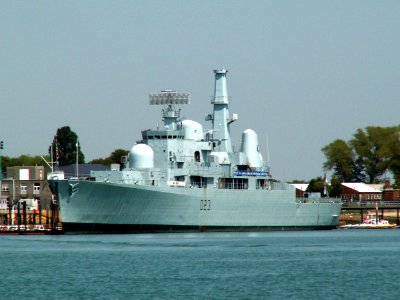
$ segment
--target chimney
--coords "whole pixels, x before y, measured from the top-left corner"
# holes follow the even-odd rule
[[[390,189],[391,187],[390,179],[386,179],[384,187],[384,189]]]

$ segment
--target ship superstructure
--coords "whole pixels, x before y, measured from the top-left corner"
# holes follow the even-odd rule
[[[142,139],[131,148],[123,170],[101,171],[92,171],[90,175],[91,180],[80,180],[72,179],[58,180],[54,178],[50,180],[51,186],[60,204],[64,230],[98,232],[117,231],[138,232],[147,231],[216,230],[258,230],[281,229],[333,228],[337,225],[341,204],[335,199],[321,198],[314,195],[310,198],[296,199],[293,186],[273,180],[260,152],[257,134],[249,128],[243,132],[240,151],[233,151],[229,125],[238,119],[238,115],[229,113],[229,99],[227,85],[227,70],[214,70],[215,79],[214,96],[212,100],[213,112],[205,117],[213,124],[211,130],[205,132],[201,124],[192,120],[181,119],[179,105],[190,104],[190,93],[167,90],[149,96],[150,104],[163,106],[162,112],[163,126],[156,128],[142,131]]]

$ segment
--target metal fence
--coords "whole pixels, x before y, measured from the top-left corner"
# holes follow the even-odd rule
[[[348,209],[367,208],[374,209],[378,207],[379,209],[384,208],[400,209],[400,201],[343,201],[342,206],[343,209]]]

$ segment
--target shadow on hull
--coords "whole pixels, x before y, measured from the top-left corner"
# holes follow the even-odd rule
[[[63,232],[66,234],[119,234],[142,233],[171,233],[216,232],[254,232],[277,231],[291,231],[314,230],[327,230],[336,229],[336,226],[195,226],[161,225],[142,225],[110,224],[77,223],[76,223],[63,223]]]

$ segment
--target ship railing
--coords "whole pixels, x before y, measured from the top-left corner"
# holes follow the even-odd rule
[[[302,197],[296,197],[296,202],[299,203],[340,203],[342,202],[340,198],[336,198],[320,197],[316,198]]]
[[[341,196],[344,202],[345,201],[353,202],[356,201],[381,201],[382,199],[382,194],[380,193],[366,193],[364,194],[342,194]]]
[[[256,190],[271,190],[272,187],[271,186],[269,183],[261,182],[257,182],[256,186]]]
[[[207,187],[207,183],[205,182],[191,182],[190,185],[191,188],[203,188]]]
[[[273,190],[294,190],[295,188],[294,186],[281,182],[273,182],[273,181],[269,184],[271,184]]]
[[[373,209],[377,207],[382,208],[399,208],[400,206],[400,200],[386,201],[375,201],[371,200],[373,201],[342,201],[342,206],[344,209],[347,208],[369,208]]]
[[[225,183],[222,185],[222,189],[248,189],[248,184],[246,183]]]
[[[90,174],[79,174],[79,177],[76,177],[76,174],[66,173],[64,174],[65,178],[66,179],[70,180],[85,181],[92,180],[92,176],[91,178]]]

